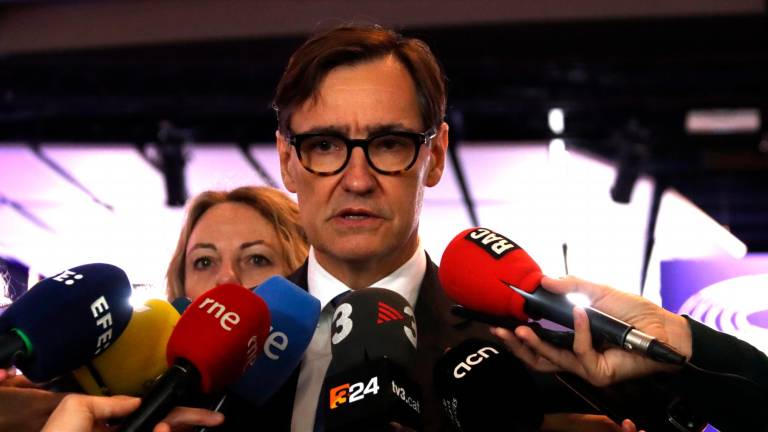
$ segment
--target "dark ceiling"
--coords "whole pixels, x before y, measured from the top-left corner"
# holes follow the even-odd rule
[[[561,106],[566,112],[566,143],[619,162],[625,174],[635,171],[654,176],[662,187],[673,185],[720,222],[726,225],[754,251],[768,251],[768,138],[766,134],[768,87],[766,16],[762,15],[555,22],[403,30],[428,42],[443,63],[449,80],[449,116],[459,145],[480,141],[539,140],[553,138],[546,121],[548,109]],[[9,55],[0,58],[0,141],[133,142],[140,144],[155,140],[161,119],[190,130],[196,141],[257,143],[272,142],[275,124],[270,105],[273,89],[291,52],[304,37],[283,37]],[[758,108],[763,121],[760,132],[695,136],[685,133],[685,115],[689,110],[706,108]]]

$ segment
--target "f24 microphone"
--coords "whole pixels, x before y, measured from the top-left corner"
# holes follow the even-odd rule
[[[120,395],[141,396],[148,388],[154,380],[167,370],[166,347],[171,334],[181,315],[166,301],[151,298],[143,306],[135,308],[132,316],[125,330],[113,345],[86,365],[74,371],[73,374],[80,385],[87,393],[95,395]]]
[[[270,318],[266,304],[256,295],[239,285],[225,284],[208,291],[191,303],[179,320],[170,337],[167,347],[167,360],[170,367],[158,380],[142,401],[141,406],[128,417],[121,427],[122,431],[149,431],[175,406],[183,403],[192,395],[214,393],[231,384],[255,359],[261,351],[265,339],[268,333]]]
[[[71,268],[38,283],[11,305],[0,318],[0,367],[17,366],[32,382],[45,382],[79,367],[108,348],[127,327],[132,311],[129,301],[132,288],[126,275],[120,268],[107,264],[94,263]]]
[[[573,304],[563,296],[549,292],[540,286],[542,275],[540,268],[526,252],[510,239],[486,228],[471,228],[460,233],[450,242],[444,252],[439,269],[439,278],[447,295],[455,301],[469,309],[497,316],[511,316],[523,320],[544,318],[569,328],[573,329]],[[660,362],[676,364],[684,364],[686,358],[667,345],[624,322],[593,308],[584,308],[588,314],[592,336],[623,348],[628,351],[636,351]]]
[[[410,304],[401,296],[393,291],[379,288],[366,288],[349,293],[336,308],[332,321],[331,341],[333,358],[328,370],[321,395],[321,404],[325,412],[325,431],[388,431],[392,421],[419,431],[421,422],[421,390],[413,378],[412,370],[415,363],[416,337],[415,319]]]
[[[436,363],[434,369],[434,384],[436,392],[442,403],[443,410],[457,431],[462,432],[482,432],[501,429],[512,432],[530,432],[539,430],[543,417],[541,396],[532,378],[520,361],[499,344],[479,339],[468,339],[444,354]]]

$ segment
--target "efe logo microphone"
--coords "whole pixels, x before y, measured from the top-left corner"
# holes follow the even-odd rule
[[[471,241],[479,246],[491,255],[495,259],[499,259],[519,246],[509,239],[486,228],[478,228],[466,234],[465,238]]]
[[[366,394],[378,394],[379,387],[378,380],[378,376],[374,376],[368,381],[367,385],[362,382],[358,382],[351,385],[348,383],[343,384],[330,389],[330,409],[336,409],[341,405],[347,403],[353,403],[363,399]]]

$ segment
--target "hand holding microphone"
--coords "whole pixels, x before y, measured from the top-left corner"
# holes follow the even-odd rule
[[[542,288],[542,271],[522,248],[506,237],[484,228],[472,228],[457,235],[444,251],[439,274],[442,285],[448,296],[470,310],[498,317],[513,317],[520,320],[545,318],[567,327],[576,329],[575,351],[560,350],[543,342],[528,329],[521,327],[515,332],[536,343],[535,347],[526,347],[507,330],[499,330],[497,336],[504,338],[515,353],[531,366],[541,371],[568,370],[598,385],[605,385],[618,380],[668,368],[662,364],[624,351],[636,351],[648,357],[671,364],[683,364],[691,346],[685,347],[684,319],[664,310],[641,298],[592,284],[571,282],[560,285],[550,283],[551,279],[546,279]],[[582,287],[582,292],[593,298],[595,308],[586,308],[587,319],[578,309],[574,321],[573,306],[563,294],[576,290],[578,285]],[[591,345],[595,337],[623,349],[610,349],[598,354]],[[674,348],[661,341],[668,341],[676,344]],[[667,333],[667,327],[671,329],[672,339]]]
[[[555,372],[563,370],[576,374],[595,385],[602,386],[634,377],[642,376],[669,369],[669,366],[617,348],[609,348],[600,353],[594,349],[588,316],[582,308],[576,308],[574,314],[574,325],[575,333],[573,351],[556,348],[540,339],[531,329],[522,326],[512,331],[501,328],[494,329],[494,334],[503,340],[511,351],[529,366],[541,372]],[[572,292],[584,293],[592,300],[592,306],[612,316],[620,317],[633,326],[660,340],[664,340],[682,355],[688,357],[691,353],[691,342],[690,329],[684,318],[663,309],[641,297],[569,276],[563,279],[542,278],[542,287],[551,292],[563,295]]]

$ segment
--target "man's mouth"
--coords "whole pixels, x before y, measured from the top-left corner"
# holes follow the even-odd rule
[[[337,217],[347,220],[362,220],[377,217],[376,215],[366,210],[358,209],[346,209],[337,213]]]

